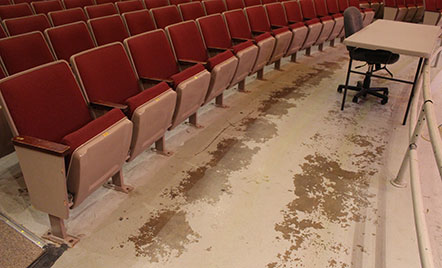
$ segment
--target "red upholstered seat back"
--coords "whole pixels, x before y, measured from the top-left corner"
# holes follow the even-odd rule
[[[326,2],[328,10],[331,14],[335,14],[340,13],[339,10],[337,0],[326,0]]]
[[[0,56],[3,61],[8,74],[11,75],[55,60],[41,32],[32,32],[30,33],[24,34],[0,40]]]
[[[312,0],[299,0],[299,1],[302,11],[305,20],[306,19],[312,19],[317,17],[317,15],[315,11],[314,5]]]
[[[219,14],[212,15],[200,18],[197,21],[204,39],[205,43],[207,47],[230,48],[232,45],[232,41],[229,34],[227,27],[221,15]]]
[[[143,78],[151,78],[170,79],[171,76],[179,72],[175,57],[165,33],[163,29],[158,29],[158,30],[147,32],[130,38],[125,41],[125,43],[133,60],[139,76]]]
[[[436,9],[438,10],[442,10],[442,0],[436,0]]]
[[[338,4],[340,12],[344,12],[346,8],[350,7],[349,6],[348,1],[346,0],[338,0]],[[388,0],[385,0],[386,2],[386,4]],[[387,6],[387,4],[385,5]]]
[[[436,6],[436,0],[425,0],[425,10],[430,11],[437,11]]]
[[[114,4],[112,3],[106,3],[104,4],[96,5],[92,6],[88,6],[84,8],[85,11],[89,19],[107,16],[115,14],[118,14],[117,10]]]
[[[157,28],[164,28],[169,25],[177,23],[182,21],[182,19],[177,7],[173,5],[169,6],[151,9],[152,14],[157,26]]]
[[[192,1],[190,0],[169,0],[169,4],[172,5],[177,5],[186,3],[190,3]]]
[[[50,13],[48,12],[61,10],[64,8],[59,0],[49,0],[47,1],[42,1],[32,2],[31,5],[34,10],[36,14],[41,14],[39,13],[45,14]]]
[[[43,31],[51,26],[47,17],[43,14],[35,15],[17,18],[4,20],[5,26],[10,36],[35,31],[39,31],[43,32]]]
[[[243,38],[250,39],[254,38],[252,36],[250,27],[248,23],[247,18],[242,10],[233,10],[235,11],[230,11],[223,13],[226,22],[230,32],[231,37],[238,38]]]
[[[55,142],[59,142],[66,135],[80,128],[92,120],[91,116],[74,76],[71,71],[69,65],[63,61],[58,61],[29,71],[2,81],[0,84],[0,90],[19,134],[35,137]]]
[[[4,68],[0,66],[0,79],[4,78],[5,76],[6,78],[6,75],[3,69]]]
[[[85,23],[83,22],[78,22],[70,24],[47,29],[45,33],[50,44],[55,52],[58,59],[62,59],[68,61],[72,55],[77,53],[95,47],[94,43],[89,31]]]
[[[243,0],[225,0],[226,6],[227,6],[227,10],[231,10],[240,9],[244,8],[245,6],[243,2]]]
[[[79,21],[83,21],[86,22],[87,18],[82,8],[75,8],[71,9],[65,10],[50,12],[49,11],[48,16],[53,25],[56,26],[62,25],[70,23]]]
[[[2,25],[0,23],[0,38],[8,37],[7,36],[7,34],[4,29]]]
[[[32,10],[29,4],[27,3],[19,3],[21,4],[10,5],[0,6],[0,19],[2,20],[10,18],[14,18],[32,15]]]
[[[202,17],[206,15],[203,7],[201,2],[197,1],[195,2],[181,4],[178,6],[184,21],[187,20],[194,20],[200,17]]]
[[[119,0],[94,0],[96,5],[99,5],[109,3],[114,3],[118,1]]]
[[[397,7],[402,6],[402,7],[405,6],[405,0],[396,0],[396,5]]]
[[[32,0],[11,0],[9,4],[15,4],[26,3],[31,4]]]
[[[12,3],[8,0],[0,0],[0,5],[9,5]]]
[[[115,3],[119,13],[122,14],[128,12],[145,9],[141,0],[131,0],[129,1],[125,1],[117,2]]]
[[[155,24],[153,20],[149,11],[147,10],[137,10],[139,11],[128,12],[124,14],[123,13],[123,18],[131,36],[156,29]]]
[[[246,7],[258,5],[259,5],[263,4],[261,2],[261,0],[244,0],[244,3]]]
[[[169,4],[168,0],[144,0],[146,8],[150,9],[159,7],[168,6]]]
[[[267,4],[279,2],[276,0],[262,0],[262,4],[264,5]]]
[[[286,26],[288,25],[288,21],[283,7],[281,3],[273,3],[265,5],[265,6],[269,19],[271,25],[275,25]]]
[[[83,8],[86,6],[94,5],[94,1],[92,0],[63,0],[65,5],[66,9],[74,8],[78,7]]]
[[[316,12],[319,17],[328,16],[329,14],[326,4],[325,0],[313,0],[315,6]]]
[[[168,32],[170,38],[175,52],[178,59],[190,60],[194,60],[202,62],[206,62],[208,59],[208,55],[205,46],[196,24],[194,21],[188,21],[170,26],[166,28]]]
[[[126,99],[140,93],[140,88],[138,83],[138,79],[130,63],[130,61],[121,43],[113,43],[107,45],[88,50],[73,56],[72,59],[73,67],[77,74],[90,101],[94,101],[101,100],[124,104]]]
[[[121,42],[129,36],[126,28],[122,20],[121,16],[117,15],[112,15],[104,17],[92,19],[88,21],[89,24],[96,41],[97,45],[101,45],[108,44],[114,42]]]
[[[286,2],[282,2],[282,4],[285,10],[287,17],[288,21],[292,23],[297,22],[301,22],[304,20],[303,17],[299,3],[296,1],[288,1]]]
[[[271,28],[267,15],[263,6],[252,6],[254,7],[249,7],[245,8],[245,11],[252,31],[262,31],[267,32],[271,31]]]
[[[355,7],[359,9],[360,7],[360,5],[359,0],[349,0],[349,6],[351,6]]]
[[[208,15],[225,12],[227,9],[223,0],[207,0],[209,1],[204,1],[202,2],[204,6],[207,15]]]

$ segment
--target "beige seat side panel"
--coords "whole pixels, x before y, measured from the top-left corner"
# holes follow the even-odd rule
[[[257,58],[253,68],[252,69],[252,73],[253,73],[263,68],[269,61],[275,46],[276,41],[274,37],[269,37],[257,43],[257,45],[259,49]]]
[[[437,25],[440,19],[441,15],[441,13],[439,12],[435,12],[425,11],[424,16],[423,24],[430,25]]]
[[[205,99],[205,104],[206,104],[219,95],[228,87],[232,79],[236,69],[238,63],[238,59],[234,56],[229,59],[217,65],[212,69],[211,74],[211,80],[208,92]]]
[[[269,63],[272,63],[282,58],[286,53],[291,41],[292,37],[292,33],[289,31],[278,34],[276,35],[275,36],[276,42],[274,50],[270,60]]]
[[[292,30],[293,36],[291,43],[287,52],[285,56],[287,56],[295,53],[300,50],[302,46],[306,40],[308,32],[308,29],[305,25],[304,27],[298,28]]]
[[[329,37],[331,33],[335,23],[333,20],[330,20],[323,22],[323,25],[322,30],[315,44],[316,45],[318,45],[324,43]]]
[[[238,58],[238,65],[236,71],[232,80],[229,86],[230,87],[234,86],[234,85],[243,80],[249,75],[256,60],[258,53],[258,47],[254,45],[253,45],[236,53],[236,57]]]
[[[384,7],[383,19],[388,20],[395,20],[397,16],[398,12],[398,8],[390,7]]]
[[[322,25],[321,23],[317,23],[308,26],[309,30],[309,33],[306,40],[303,45],[302,49],[308,48],[312,46],[318,39],[322,29]]]
[[[332,31],[327,41],[329,41],[333,40],[338,37],[342,30],[344,26],[344,22],[343,17],[339,17],[334,19],[335,23]]]

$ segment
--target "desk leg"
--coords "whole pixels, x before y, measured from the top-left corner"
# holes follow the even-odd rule
[[[416,73],[413,84],[412,88],[408,102],[402,125],[406,125],[407,118],[409,111],[411,102],[413,98],[416,85],[420,74],[423,60],[423,58],[420,58],[419,61]]]
[[[352,58],[350,58],[348,69],[346,80],[345,84],[343,97],[341,106],[341,110],[344,110],[345,101],[347,92],[348,85],[351,71],[352,62]]]

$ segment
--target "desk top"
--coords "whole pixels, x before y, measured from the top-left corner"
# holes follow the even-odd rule
[[[418,24],[379,19],[344,40],[345,45],[361,48],[372,49],[381,49],[390,51],[395,53],[426,58],[430,57],[436,45],[436,41],[442,32],[440,26],[435,26]]]

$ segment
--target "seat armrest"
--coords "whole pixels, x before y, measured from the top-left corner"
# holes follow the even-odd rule
[[[128,106],[123,104],[114,103],[106,101],[98,100],[96,101],[91,101],[90,104],[93,108],[110,109],[108,110],[115,108],[125,111],[128,109]]]
[[[17,136],[12,139],[13,145],[23,147],[39,151],[51,154],[58,156],[64,156],[68,154],[70,147],[66,145],[33,137],[27,136]]]

